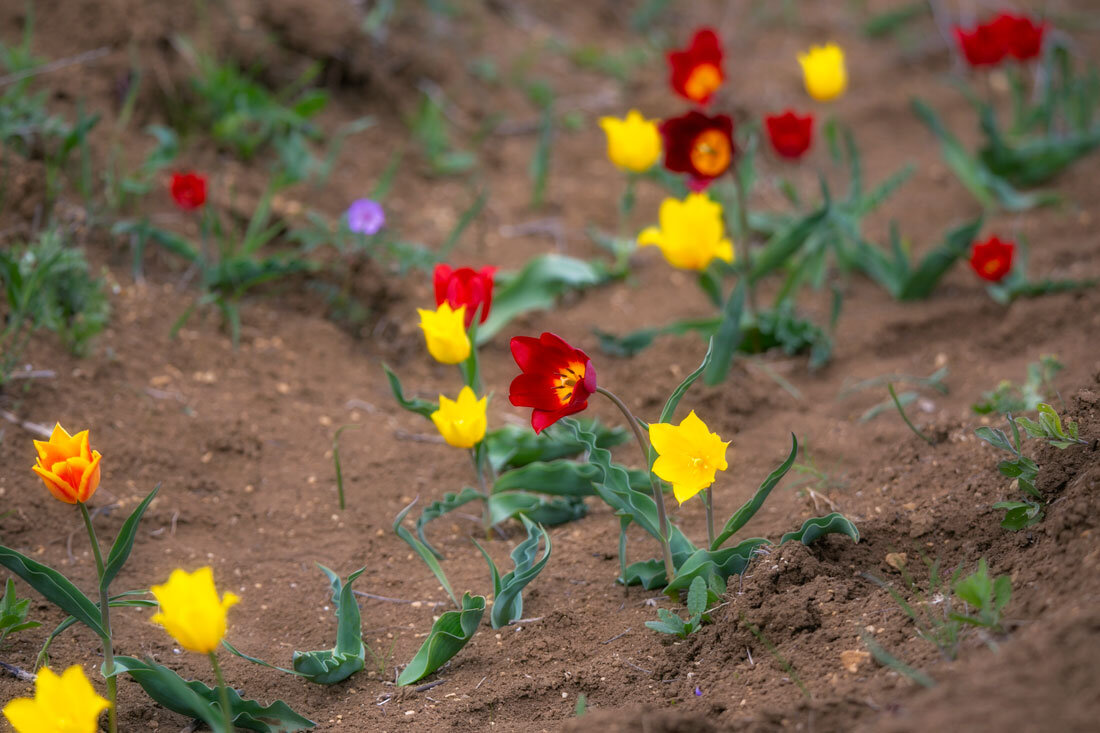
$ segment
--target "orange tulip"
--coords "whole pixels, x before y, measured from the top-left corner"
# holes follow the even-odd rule
[[[41,477],[51,494],[59,500],[71,504],[87,501],[96,491],[100,478],[100,453],[89,449],[89,431],[85,430],[71,436],[60,424],[56,424],[49,441],[34,441],[38,456],[36,464],[31,469]]]

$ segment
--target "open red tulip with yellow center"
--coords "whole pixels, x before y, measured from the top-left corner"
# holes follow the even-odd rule
[[[970,264],[975,273],[981,278],[990,282],[999,282],[1007,276],[1012,268],[1015,251],[1015,244],[1010,241],[1003,241],[994,235],[985,242],[974,244],[970,259]]]
[[[688,49],[670,51],[667,57],[671,72],[670,84],[674,91],[686,98],[699,104],[707,104],[725,79],[722,67],[723,55],[720,39],[712,28],[702,28],[695,33]]]
[[[682,116],[665,120],[660,127],[665,149],[665,167],[672,172],[687,173],[696,181],[704,184],[726,172],[732,164],[736,150],[733,140],[733,120],[727,115],[709,116],[694,110]]]
[[[33,441],[39,457],[32,469],[41,478],[52,495],[65,503],[74,504],[88,501],[97,489],[100,478],[100,453],[89,448],[89,431],[85,430],[71,436],[60,424],[56,424],[49,441]]]
[[[522,336],[512,338],[510,344],[512,354],[522,373],[513,380],[510,386],[509,399],[516,407],[532,407],[532,426],[537,434],[563,417],[582,411],[587,407],[587,400],[597,389],[596,373],[589,357],[582,351],[573,347],[555,334],[544,332],[538,339]]]

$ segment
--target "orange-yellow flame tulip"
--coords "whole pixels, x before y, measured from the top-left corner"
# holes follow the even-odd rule
[[[100,453],[89,448],[89,431],[85,430],[71,436],[60,424],[56,424],[49,441],[34,441],[38,455],[37,464],[31,468],[41,478],[52,495],[59,500],[71,504],[88,501],[97,489],[100,478]]]

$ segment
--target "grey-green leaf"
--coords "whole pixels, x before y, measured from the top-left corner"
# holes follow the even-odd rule
[[[839,513],[835,512],[825,516],[813,518],[806,520],[799,530],[786,533],[781,538],[780,545],[792,540],[801,541],[805,546],[810,544],[826,534],[834,533],[843,534],[858,542],[860,538],[858,530],[853,522]]]
[[[428,637],[413,658],[398,677],[397,684],[401,686],[411,684],[432,673],[448,661],[468,643],[476,631],[485,610],[486,600],[483,596],[472,596],[467,591],[462,598],[461,610],[449,611],[441,615],[433,625]]]

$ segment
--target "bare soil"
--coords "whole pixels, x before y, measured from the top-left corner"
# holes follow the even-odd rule
[[[397,368],[409,390],[428,396],[457,389],[453,372],[430,362],[422,346],[414,310],[431,298],[427,278],[363,273],[362,292],[379,293],[371,326],[357,338],[325,319],[321,303],[298,283],[283,284],[245,304],[242,344],[235,351],[214,317],[194,319],[172,340],[168,329],[194,296],[178,286],[182,267],[162,253],[150,253],[143,284],[130,277],[128,249],[98,227],[79,227],[89,255],[114,285],[112,322],[91,358],[75,359],[48,338],[33,343],[26,360],[57,377],[18,381],[1,396],[3,407],[32,422],[89,428],[104,458],[102,484],[93,502],[101,536],[111,536],[153,484],[163,483],[116,588],[148,588],[178,567],[213,566],[219,586],[241,594],[227,637],[240,649],[285,667],[293,651],[331,647],[335,628],[320,562],[344,574],[366,564],[358,589],[406,603],[361,598],[365,637],[387,666],[324,688],[222,655],[228,679],[255,700],[282,699],[326,730],[676,731],[771,730],[1094,730],[1100,709],[1100,543],[1096,532],[1100,510],[1100,293],[1095,290],[995,305],[965,267],[956,268],[927,302],[901,305],[863,278],[849,281],[832,363],[812,374],[803,359],[774,354],[737,364],[723,386],[693,389],[686,400],[733,446],[715,498],[719,517],[731,513],[785,455],[793,431],[831,480],[819,486],[787,478],[745,532],[773,538],[833,506],[857,521],[863,538],[775,548],[732,587],[712,623],[685,641],[671,641],[643,627],[669,599],[615,583],[618,520],[594,501],[586,518],[552,530],[554,558],[525,594],[526,622],[497,631],[485,626],[424,693],[393,687],[394,666],[411,659],[446,597],[429,571],[389,529],[394,515],[415,496],[428,501],[470,482],[466,457],[435,439],[428,423],[393,404],[380,362]],[[93,144],[105,156],[123,82],[135,57],[147,72],[134,127],[165,120],[190,71],[173,35],[196,37],[281,85],[315,59],[333,96],[326,126],[370,113],[379,123],[350,141],[328,186],[294,190],[294,202],[337,216],[350,200],[366,194],[408,132],[403,123],[427,78],[446,90],[459,133],[471,133],[498,112],[521,130],[539,114],[514,87],[486,87],[465,72],[471,58],[491,56],[503,71],[550,37],[622,50],[637,41],[618,2],[464,2],[459,20],[403,12],[385,44],[368,43],[355,31],[363,10],[341,0],[211,3],[202,17],[192,4],[127,0],[37,1],[35,51],[52,59],[107,45],[103,59],[41,77],[61,109],[79,99],[104,115]],[[730,79],[720,104],[745,119],[791,106],[807,109],[794,54],[812,43],[834,38],[849,54],[851,92],[818,115],[834,115],[855,129],[870,182],[916,162],[916,175],[867,224],[878,240],[894,218],[918,252],[937,243],[946,229],[978,214],[979,206],[943,165],[933,139],[908,110],[911,96],[926,98],[969,140],[976,126],[965,100],[946,82],[952,58],[929,22],[912,45],[866,40],[850,3],[801,3],[792,22],[763,3],[681,3],[664,30],[678,40],[702,22],[718,26],[729,50]],[[547,51],[534,54],[532,74],[553,84],[563,112],[579,109],[587,124],[555,138],[547,208],[531,209],[527,171],[535,134],[489,134],[477,146],[490,203],[453,257],[456,264],[515,266],[548,249],[596,257],[584,226],[614,229],[621,177],[608,163],[595,117],[637,106],[653,117],[679,113],[658,57],[627,87]],[[553,330],[595,356],[601,383],[623,395],[640,416],[654,419],[668,393],[704,354],[694,337],[669,338],[631,361],[599,356],[591,327],[620,332],[709,312],[693,282],[648,251],[637,256],[631,278],[514,322],[507,334]],[[1028,363],[1052,352],[1064,363],[1058,405],[1092,443],[1062,451],[1028,445],[1042,469],[1039,486],[1053,501],[1042,524],[1020,532],[1004,531],[991,504],[1016,495],[995,467],[1000,457],[975,438],[971,404],[1003,378],[1021,381]],[[1014,582],[1007,635],[967,634],[954,662],[924,640],[876,578],[899,585],[889,552],[972,570],[980,557]],[[32,474],[32,435],[8,424],[0,444],[1,540],[92,588],[95,572],[75,511],[52,500]],[[1095,159],[1074,166],[1056,182],[1063,206],[989,218],[984,230],[1029,240],[1033,272],[1076,278],[1100,276]],[[438,244],[475,195],[461,179],[432,179],[411,150],[387,203],[391,223],[410,238]],[[950,394],[931,394],[909,412],[937,445],[922,443],[892,412],[861,424],[859,414],[887,396],[882,389],[839,400],[840,389],[856,380],[894,373],[926,375],[947,365]],[[117,650],[207,680],[206,660],[179,651],[142,609],[117,613]],[[455,588],[487,593],[489,573],[472,542],[479,525],[456,516],[436,523],[433,534]],[[32,228],[45,187],[41,164],[2,153],[11,176],[0,218],[4,247]],[[255,195],[265,186],[268,160],[244,165],[196,137],[180,162]],[[493,425],[528,419],[503,397],[515,369],[502,336],[482,352]],[[120,683],[121,729],[181,729],[187,721],[152,704],[133,682]],[[1097,62],[1100,25],[1089,1],[1052,0],[1043,5],[1055,17],[1091,18],[1068,29],[1080,53]],[[34,595],[32,613],[45,627],[15,636],[0,657],[27,669],[60,613]],[[52,648],[53,664],[98,666],[95,635],[75,627]],[[765,177],[788,176],[809,194],[828,155],[821,144],[800,168],[762,159]],[[864,634],[938,683],[928,690],[865,657]],[[193,234],[195,226],[158,191],[141,205],[159,223]],[[340,439],[349,508],[338,512],[331,449],[336,428],[357,424]],[[0,8],[0,38],[12,43],[22,30],[22,3]],[[674,517],[691,536],[705,535],[702,503],[689,501]],[[633,225],[654,220],[660,192],[643,187]],[[516,234],[514,228],[546,217],[561,235]],[[2,698],[28,694],[28,684],[3,676]],[[83,203],[68,193],[61,205],[78,227]],[[762,210],[784,205],[770,187],[753,201]],[[488,546],[504,561],[518,530]],[[632,536],[632,552],[656,553],[645,538]],[[617,416],[596,402],[590,411],[610,422]],[[590,710],[572,717],[581,693]]]

